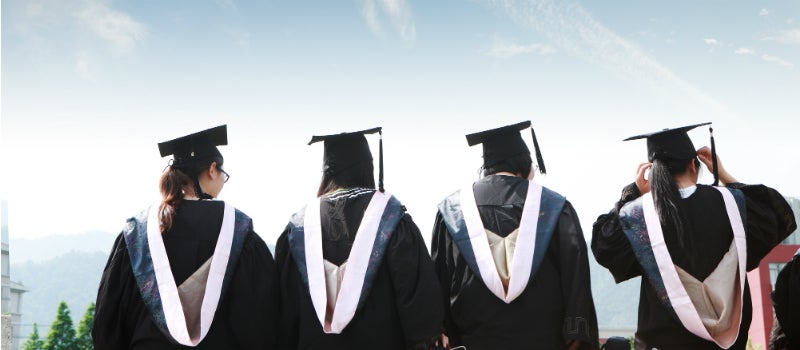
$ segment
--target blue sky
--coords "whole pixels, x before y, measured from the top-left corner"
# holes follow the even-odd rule
[[[474,178],[480,162],[480,149],[467,147],[464,134],[526,120],[533,121],[549,172],[536,180],[568,197],[579,212],[587,236],[594,217],[610,208],[644,156],[644,143],[620,143],[626,136],[705,121],[714,121],[719,151],[726,166],[740,181],[768,184],[791,196],[800,196],[797,128],[800,109],[800,3],[796,1],[579,1],[523,0],[439,1],[370,0],[336,1],[210,1],[10,0],[2,2],[2,110],[0,132],[3,159],[2,196],[9,200],[11,236],[32,236],[100,230],[117,232],[124,220],[158,199],[157,179],[167,160],[158,158],[156,143],[227,122],[231,144],[222,148],[232,179],[221,196],[254,217],[258,233],[273,243],[289,216],[313,196],[320,174],[321,147],[304,145],[312,135],[384,126],[387,188],[405,202],[427,238],[438,201]],[[697,147],[708,144],[706,131],[692,132]]]

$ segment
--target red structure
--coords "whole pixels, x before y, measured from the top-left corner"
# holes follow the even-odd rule
[[[777,276],[771,276],[771,269],[775,270],[775,264],[784,264],[790,260],[800,247],[800,244],[781,244],[773,249],[762,261],[758,268],[748,273],[748,278],[753,304],[753,314],[751,326],[749,332],[750,339],[754,348],[763,349],[768,349],[770,333],[773,325],[774,315],[770,295],[773,289],[773,279]]]

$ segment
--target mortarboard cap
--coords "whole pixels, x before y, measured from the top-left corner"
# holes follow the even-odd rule
[[[531,127],[531,131],[535,149],[537,164],[541,173],[545,175],[546,171],[536,136],[530,121],[526,121],[519,123],[467,135],[466,136],[469,146],[473,146],[479,144],[483,144],[483,149],[484,167],[490,167],[516,155],[525,154],[530,155],[530,151],[521,136],[519,132]]]
[[[711,122],[707,122],[671,129],[665,129],[661,131],[630,137],[622,141],[635,140],[645,138],[647,139],[647,145],[648,161],[652,163],[654,159],[688,160],[696,157],[697,153],[693,144],[687,133],[689,131],[697,127],[713,124]],[[717,187],[719,180],[718,167],[713,129],[709,127],[712,158],[712,172],[714,179],[713,185]]]
[[[655,159],[665,159],[682,160],[691,159],[697,156],[697,152],[687,132],[697,127],[711,124],[711,122],[703,123],[671,129],[665,129],[661,131],[629,137],[623,141],[627,141],[647,138],[647,147],[648,161],[652,162]]]
[[[321,141],[324,142],[323,171],[329,174],[334,175],[357,164],[364,162],[373,160],[365,134],[371,134],[378,133],[382,136],[382,127],[378,127],[370,129],[354,132],[320,136],[313,136],[308,145]],[[382,138],[381,136],[379,155],[379,188],[383,193],[383,155]]]
[[[180,167],[190,164],[196,161],[207,159],[213,157],[223,158],[216,146],[223,145],[227,145],[227,125],[222,125],[164,142],[158,144],[159,150],[162,157],[173,155],[173,166]]]

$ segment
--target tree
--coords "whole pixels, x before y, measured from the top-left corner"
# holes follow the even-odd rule
[[[43,340],[39,338],[38,330],[38,326],[35,322],[33,325],[33,331],[26,342],[23,345],[23,350],[43,350],[44,342]]]
[[[46,340],[43,350],[71,350],[75,349],[75,332],[67,304],[63,301],[61,301],[58,306],[56,318],[52,324]]]
[[[93,350],[93,347],[91,335],[91,330],[93,326],[94,319],[95,303],[91,302],[77,328],[76,349],[81,350]]]

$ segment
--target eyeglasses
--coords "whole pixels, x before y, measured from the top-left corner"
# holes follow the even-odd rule
[[[220,167],[219,171],[225,176],[224,181],[224,183],[227,183],[230,178],[230,175],[222,169]]]

